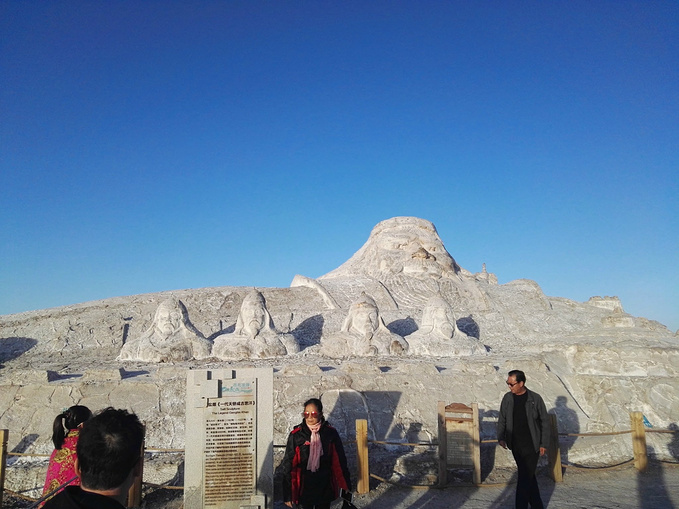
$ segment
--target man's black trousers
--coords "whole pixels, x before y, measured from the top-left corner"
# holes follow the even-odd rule
[[[539,490],[535,474],[539,457],[539,453],[530,448],[522,448],[518,449],[513,449],[512,453],[516,462],[518,471],[518,479],[517,483],[515,505],[516,509],[527,509],[530,503],[531,509],[544,509]]]

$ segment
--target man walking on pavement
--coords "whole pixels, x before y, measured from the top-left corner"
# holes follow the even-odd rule
[[[501,447],[510,449],[517,465],[518,475],[515,504],[516,509],[527,509],[529,505],[533,509],[544,509],[535,475],[539,458],[546,453],[550,437],[550,425],[545,404],[541,396],[525,387],[526,378],[524,372],[519,370],[513,370],[508,373],[507,384],[510,391],[503,397],[500,408],[497,431],[498,442]]]

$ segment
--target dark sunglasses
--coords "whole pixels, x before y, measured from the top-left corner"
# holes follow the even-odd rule
[[[313,412],[303,412],[302,415],[304,418],[313,417],[317,417],[321,414],[319,412],[315,412],[315,411]]]
[[[513,387],[519,383],[519,382],[512,383],[508,382],[505,383],[510,387]]]

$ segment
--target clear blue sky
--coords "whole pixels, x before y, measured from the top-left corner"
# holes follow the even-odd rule
[[[405,1],[94,1],[6,1],[0,3],[0,315],[123,295],[222,285],[287,287],[297,272],[315,278],[341,265],[366,241],[373,225],[392,216],[417,216],[434,222],[450,254],[466,269],[479,272],[483,262],[504,283],[521,277],[536,280],[547,295],[583,301],[594,295],[619,295],[626,311],[679,329],[679,4],[675,1]]]

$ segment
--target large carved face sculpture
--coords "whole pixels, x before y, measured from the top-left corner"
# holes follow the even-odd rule
[[[403,272],[409,274],[426,274],[441,275],[443,270],[437,261],[437,259],[427,248],[420,246],[417,250],[410,254],[410,257],[405,260],[403,268]],[[428,248],[433,251],[433,246]],[[417,242],[413,247],[418,246]]]
[[[376,257],[380,260],[379,269],[381,273],[402,272],[413,275],[421,275],[430,274],[439,276],[445,273],[453,272],[454,262],[438,238],[425,228],[395,223],[393,226],[385,224],[379,234],[374,236],[376,253]]]
[[[166,300],[159,305],[154,318],[154,326],[161,336],[168,337],[179,331],[183,318],[183,314],[178,302],[174,300]]]
[[[426,220],[410,217],[398,217],[380,222],[373,229],[367,242],[346,263],[320,278],[353,277],[358,274],[365,274],[383,281],[395,276],[399,278],[403,275],[420,279],[428,279],[432,277],[455,277],[458,272],[462,270],[446,250],[433,224]]]
[[[351,332],[357,333],[361,335],[370,336],[379,328],[379,314],[378,309],[374,301],[369,297],[365,296],[353,304],[350,309],[345,329]]]
[[[446,301],[441,298],[434,298],[429,300],[423,314],[423,320],[422,327],[423,331],[432,333],[443,338],[448,339],[453,337],[455,330],[454,317],[452,311]]]
[[[268,313],[265,306],[263,296],[258,292],[254,292],[245,297],[240,310],[240,318],[242,325],[242,333],[252,337],[256,336],[258,333],[268,325]]]

